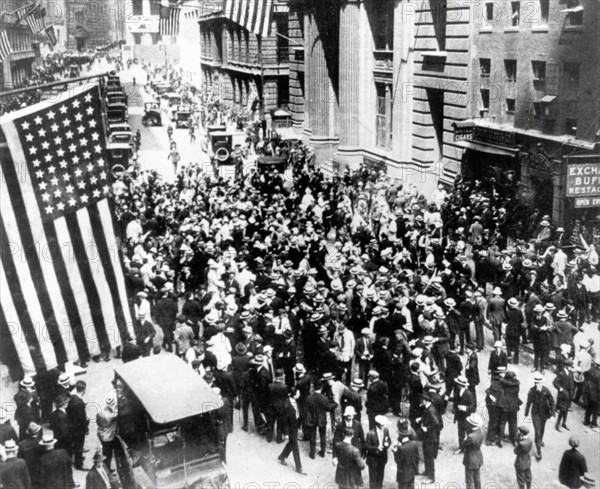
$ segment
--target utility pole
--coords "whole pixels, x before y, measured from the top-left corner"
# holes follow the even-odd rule
[[[261,99],[260,111],[261,123],[263,135],[263,139],[267,138],[266,137],[266,124],[265,101],[265,89],[264,72],[264,68],[262,52],[262,37],[257,35],[257,39],[261,42],[259,42],[259,59],[260,67],[261,87],[261,91],[260,95]]]

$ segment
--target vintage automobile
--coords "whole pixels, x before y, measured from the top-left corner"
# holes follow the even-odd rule
[[[122,123],[127,122],[128,118],[128,112],[127,105],[123,103],[115,103],[113,104],[107,104],[107,120],[109,124],[114,123]]]
[[[122,132],[120,131],[132,132],[132,130],[131,126],[127,123],[113,123],[108,125],[108,131],[109,135],[115,132]]]
[[[211,488],[230,489],[229,481],[224,460],[222,416],[223,401],[194,370],[175,355],[165,354],[135,360],[115,368],[115,387],[118,404],[117,432],[122,449],[116,451],[117,469],[124,488],[132,487],[147,489]]]
[[[157,102],[146,102],[144,105],[144,113],[142,117],[142,124],[145,126],[162,126],[162,118],[160,108],[160,104]]]
[[[267,173],[270,171],[275,171],[280,173],[284,173],[285,169],[285,162],[283,158],[276,156],[262,156],[257,159],[257,169],[259,173]]]
[[[127,170],[131,161],[134,156],[134,151],[130,145],[126,143],[109,143],[107,146],[108,157],[112,174],[115,176]]]
[[[134,136],[133,132],[127,131],[114,131],[109,134],[109,143],[117,143],[128,144],[135,151],[135,143]]]
[[[70,65],[69,66],[69,70],[68,77],[71,78],[79,77],[81,73],[81,67],[77,64],[72,64]]]
[[[188,105],[178,105],[176,109],[175,116],[175,128],[188,128],[191,120],[191,107]]]
[[[269,133],[269,137],[279,136],[280,140],[285,141],[295,141],[299,140],[299,136],[294,131],[292,120],[292,113],[283,107],[275,110],[271,111],[271,127]]]

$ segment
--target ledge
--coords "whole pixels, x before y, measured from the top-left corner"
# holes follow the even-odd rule
[[[493,26],[483,26],[485,27],[481,27],[479,31],[481,33],[492,33],[493,31]]]
[[[545,25],[540,25],[532,26],[531,31],[535,33],[547,33],[549,30],[549,28],[547,24],[543,24]]]
[[[518,33],[520,30],[521,29],[517,26],[510,26],[512,27],[508,27],[504,28],[504,32],[507,33]]]

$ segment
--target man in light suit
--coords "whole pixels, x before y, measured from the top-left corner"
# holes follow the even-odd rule
[[[366,453],[367,455],[366,462],[369,468],[369,477],[370,489],[381,489],[383,482],[385,470],[385,465],[387,464],[388,456],[387,450],[391,445],[391,440],[388,429],[386,426],[388,422],[386,417],[378,414],[375,418],[375,428],[369,431],[366,437]]]

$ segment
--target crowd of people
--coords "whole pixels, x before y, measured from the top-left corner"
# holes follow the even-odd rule
[[[330,447],[340,488],[364,486],[363,469],[368,466],[368,487],[381,489],[388,456],[396,461],[398,488],[413,487],[418,474],[421,444],[426,484],[440,480],[435,467],[440,450],[440,435],[451,412],[456,426],[455,454],[462,454],[467,488],[481,488],[482,444],[514,447],[515,478],[520,489],[532,486],[531,457],[542,460],[545,426],[552,417],[556,431],[569,430],[567,419],[573,402],[585,407],[584,419],[568,419],[596,429],[600,399],[600,367],[595,345],[589,340],[576,343],[575,338],[586,323],[600,320],[600,279],[596,246],[581,239],[579,229],[553,228],[550,216],[533,214],[526,223],[516,221],[520,204],[509,172],[505,182],[457,181],[451,190],[441,185],[429,198],[416,187],[362,166],[358,171],[329,176],[319,168],[312,150],[297,146],[286,157],[294,158],[295,174],[290,182],[277,172],[254,172],[233,182],[216,179],[195,165],[186,166],[172,185],[155,173],[137,170],[124,175],[115,194],[130,296],[135,298],[135,336],[115,353],[124,363],[166,351],[178,355],[227,401],[228,432],[233,431],[233,409],[241,410],[243,430],[286,444],[278,459],[283,465],[292,453],[297,473],[304,474],[298,441],[309,442],[309,458],[326,457]],[[32,487],[71,487],[70,464],[84,470],[82,452],[88,427],[80,412],[86,383],[62,377],[23,379],[15,401],[19,435],[12,429],[6,412],[1,412],[0,441],[8,459],[0,464],[0,477],[12,469],[29,472]],[[115,477],[111,465],[116,400],[109,397],[97,423],[103,450],[96,454],[90,477],[98,478],[98,487],[110,487]],[[561,463],[559,479],[571,489],[594,483],[574,435]],[[523,349],[534,351],[534,386],[521,386],[515,366],[524,363]],[[40,423],[48,422],[55,436],[40,439]],[[489,378],[483,401],[477,399],[477,386]],[[516,423],[523,408],[534,428]],[[492,349],[487,365],[479,365],[479,353]],[[272,152],[285,153],[285,146],[271,140]],[[67,481],[50,486],[49,473]],[[478,406],[486,405],[487,430]],[[389,427],[392,413],[398,433]]]

